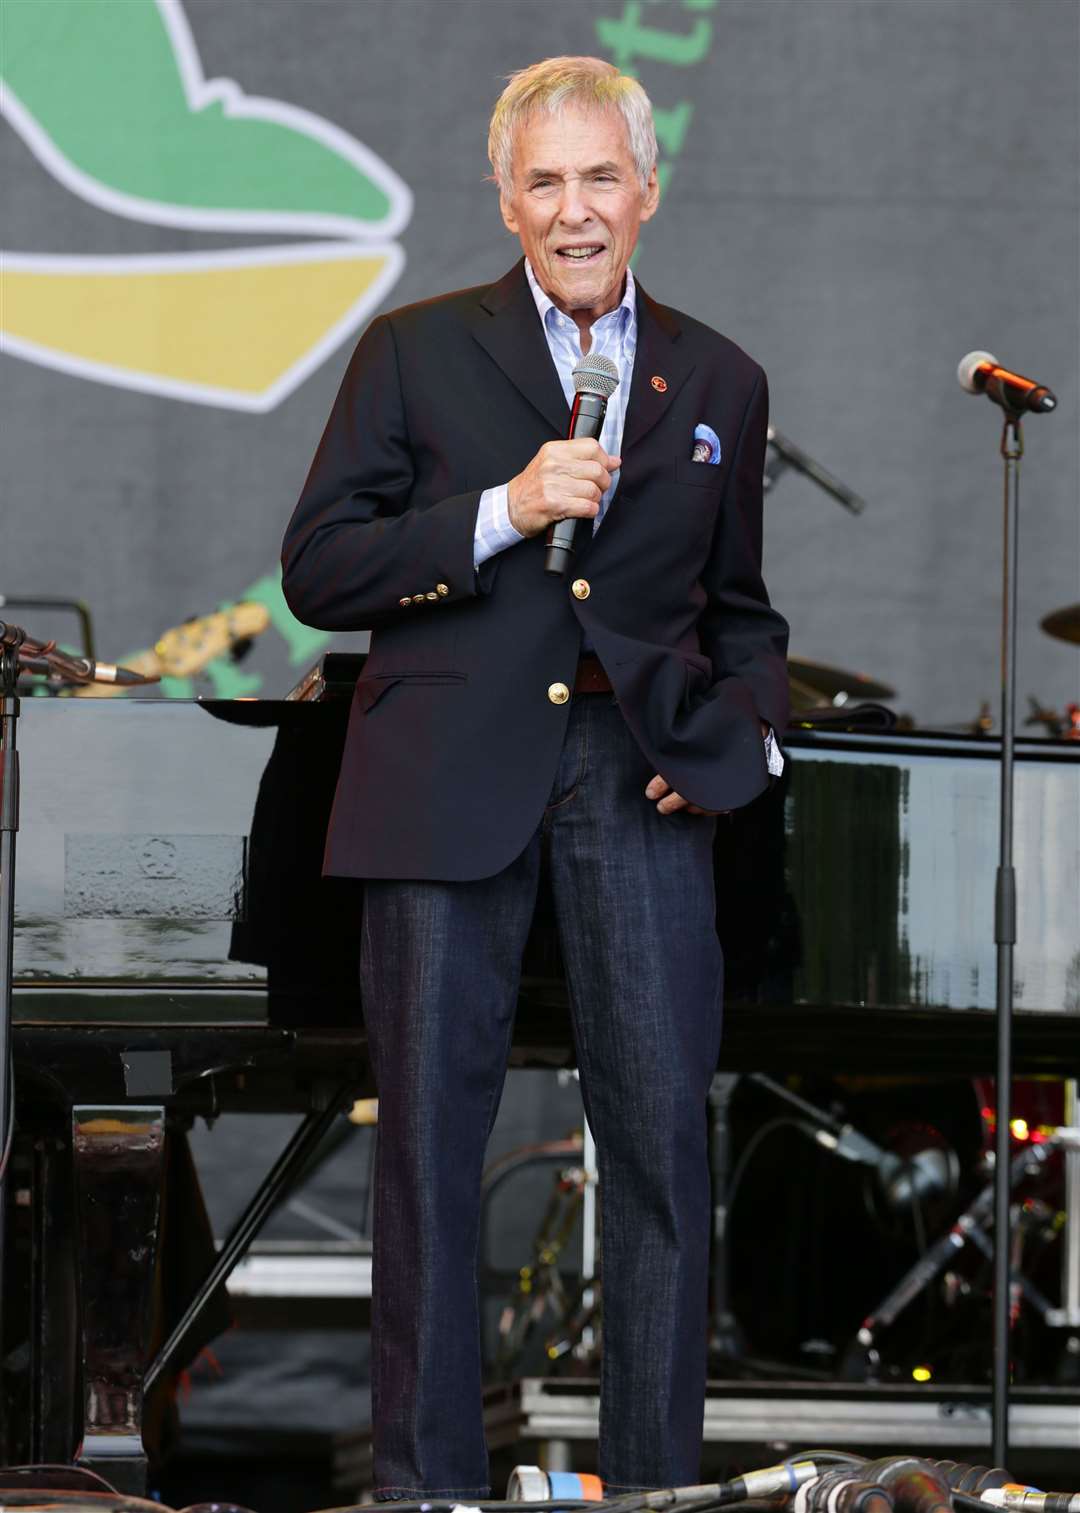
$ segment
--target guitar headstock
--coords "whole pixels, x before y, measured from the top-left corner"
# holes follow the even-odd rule
[[[238,644],[262,633],[269,624],[269,612],[263,604],[252,601],[241,601],[223,610],[190,620],[164,634],[156,643],[154,649],[162,675],[172,677],[192,677],[204,670],[208,663],[235,648]]]

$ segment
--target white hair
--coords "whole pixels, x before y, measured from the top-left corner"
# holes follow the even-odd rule
[[[508,81],[493,110],[489,129],[488,152],[495,179],[503,195],[512,192],[513,141],[518,126],[532,113],[558,114],[568,103],[599,109],[617,108],[625,122],[631,154],[643,189],[656,163],[658,153],[651,103],[637,79],[621,74],[615,66],[597,57],[565,57],[548,58],[508,76]]]

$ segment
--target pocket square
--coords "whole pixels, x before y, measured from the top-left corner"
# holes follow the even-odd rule
[[[695,425],[691,461],[717,465],[721,462],[721,448],[719,438],[713,429],[704,423]]]

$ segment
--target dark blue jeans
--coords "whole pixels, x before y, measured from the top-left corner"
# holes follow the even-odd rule
[[[603,1323],[599,1474],[614,1489],[694,1483],[698,1477],[705,1379],[709,1199],[705,1103],[721,1040],[722,959],[715,929],[711,818],[680,813],[661,817],[642,791],[652,774],[609,695],[577,696],[557,777],[540,827],[525,851],[502,874],[476,882],[371,882],[366,887],[361,986],[379,1096],[372,1335],[373,1425],[377,1496],[488,1495],[488,1470],[483,1431],[476,1264],[481,1170],[505,1075],[522,957],[536,896],[542,849],[547,848],[584,1102],[597,1145],[601,1188]]]

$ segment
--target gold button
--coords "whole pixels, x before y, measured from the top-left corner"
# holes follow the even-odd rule
[[[412,596],[412,604],[420,604],[425,602],[425,596],[423,593],[419,593]]]
[[[430,602],[431,601],[438,602],[439,595],[434,591],[428,591],[425,596],[426,600]]]
[[[441,582],[436,585],[437,596],[444,597],[450,595],[450,587],[445,583]]]
[[[561,705],[566,703],[570,697],[570,692],[568,686],[561,682],[555,682],[548,687],[547,694],[549,700],[556,705]]]
[[[586,579],[578,579],[573,582],[572,587],[572,592],[577,599],[582,600],[589,598],[591,590],[590,585]]]
[[[412,601],[408,595],[399,599],[399,607],[408,607]]]

